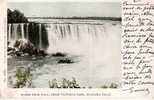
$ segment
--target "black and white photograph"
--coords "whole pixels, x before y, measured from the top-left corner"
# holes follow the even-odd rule
[[[114,0],[118,2],[12,2],[8,3],[7,14],[7,86],[10,88],[70,88],[78,89],[76,88],[87,89],[93,88],[104,89],[116,89],[121,88],[121,30],[121,5],[119,0]]]

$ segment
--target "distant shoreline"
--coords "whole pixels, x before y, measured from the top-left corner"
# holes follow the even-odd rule
[[[93,20],[107,20],[120,21],[122,20],[121,17],[26,17],[29,19],[80,19]]]

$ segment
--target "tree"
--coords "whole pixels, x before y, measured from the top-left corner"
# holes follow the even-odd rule
[[[7,11],[7,17],[8,23],[24,23],[28,22],[28,20],[24,15],[23,13],[22,13],[18,10],[11,11],[9,8]]]

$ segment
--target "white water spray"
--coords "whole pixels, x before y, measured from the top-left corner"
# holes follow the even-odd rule
[[[21,38],[24,39],[25,39],[24,32],[24,23],[20,24],[21,26]]]

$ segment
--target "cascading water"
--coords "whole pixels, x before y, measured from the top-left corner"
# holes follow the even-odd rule
[[[25,39],[24,33],[25,35],[24,30],[24,24],[23,23],[19,25],[21,25],[21,38],[24,39]]]
[[[81,53],[80,50],[84,49],[85,46],[86,48],[87,50],[88,48],[86,46],[90,46],[91,44],[89,43],[94,42],[104,39],[103,38],[105,37],[103,37],[105,33],[104,29],[104,25],[86,24],[67,24],[63,23],[65,24],[47,24],[45,25],[47,30],[49,41],[49,47],[48,52],[58,52],[56,51],[63,52],[76,52]]]
[[[26,26],[26,37],[29,41],[29,29],[28,26],[29,28],[29,23],[27,23]]]
[[[120,27],[121,27],[119,22],[116,23],[116,25],[112,25],[112,21],[110,22],[104,22],[103,24],[89,23],[61,23],[47,24],[45,25],[47,30],[49,41],[49,45],[48,52],[50,53],[61,52],[65,52],[71,55],[76,55],[80,56],[82,60],[80,63],[73,65],[75,72],[74,71],[70,72],[60,72],[63,73],[70,73],[61,75],[64,77],[70,77],[66,75],[73,75],[79,79],[83,80],[87,80],[84,84],[89,84],[94,87],[96,83],[100,84],[98,86],[102,84],[109,79],[110,80],[117,79],[120,75],[116,72],[119,72],[120,68],[120,34],[121,32]],[[78,74],[78,72],[82,72],[82,76],[85,72],[88,76],[83,77]],[[50,75],[47,77],[51,77]],[[89,68],[84,68],[87,67]],[[108,73],[111,72],[113,73]]]
[[[71,23],[56,23],[58,24],[52,23],[44,24],[42,23],[38,24],[38,29],[32,29],[35,27],[32,23],[31,29],[36,30],[38,30],[38,34],[37,31],[29,34],[29,23],[18,23],[16,24],[9,24],[8,27],[8,40],[12,40],[15,41],[20,38],[22,39],[26,39],[25,38],[29,40],[31,38],[34,40],[32,37],[36,37],[38,36],[38,42],[35,44],[38,44],[38,47],[42,49],[43,45],[44,45],[43,42],[44,41],[43,38],[44,33],[42,33],[42,25],[46,26],[45,27],[45,30],[47,30],[47,37],[49,42],[49,46],[48,50],[49,54],[50,52],[63,51],[71,51],[67,48],[71,48],[67,46],[72,45],[76,42],[76,44],[80,45],[79,43],[84,44],[85,42],[88,43],[84,45],[89,45],[90,41],[93,40],[93,41],[98,39],[102,38],[104,32],[105,27],[101,24],[97,25],[98,24],[94,24],[78,23],[77,24]],[[66,43],[67,45],[63,45],[63,43]],[[66,46],[66,50],[64,49],[65,47],[63,46]],[[20,28],[20,31],[17,29]],[[11,34],[12,32],[12,36]],[[29,37],[30,35],[31,37]],[[34,42],[36,41],[32,41]],[[35,39],[36,40],[37,38]]]
[[[13,24],[13,33],[14,35],[13,40],[17,40],[18,38],[18,33],[17,29],[19,25],[20,24]]]
[[[11,24],[9,24],[8,27],[8,41],[11,41]]]
[[[19,38],[19,33],[25,38],[24,35],[28,39],[34,44],[38,47],[42,49],[46,42],[43,41],[48,40],[49,44],[47,51],[49,53],[62,52],[66,52],[71,59],[75,59],[75,63],[69,64],[59,64],[54,62],[54,57],[48,58],[43,58],[43,62],[40,60],[36,61],[36,63],[31,61],[27,62],[29,66],[33,67],[33,63],[34,63],[36,69],[33,73],[35,79],[33,79],[33,84],[37,87],[48,87],[48,83],[50,79],[60,79],[62,78],[71,79],[71,77],[75,77],[78,81],[80,85],[84,86],[88,86],[99,87],[105,84],[108,84],[112,82],[119,82],[120,76],[120,42],[121,26],[120,22],[112,21],[98,21],[98,23],[92,21],[87,23],[86,21],[80,21],[79,19],[77,24],[77,20],[72,20],[69,22],[44,23],[30,24],[31,23],[10,24],[8,27],[8,37],[11,32],[11,39],[15,40]],[[20,24],[21,32],[19,32],[18,27]],[[26,65],[20,64],[23,66],[27,67],[27,63]],[[38,61],[38,69],[36,66]],[[13,37],[15,34],[15,38]],[[56,60],[59,58],[55,58]],[[47,39],[46,37],[47,32]]]
[[[8,32],[7,36],[8,34],[8,39],[7,39],[9,42],[9,46],[13,47],[13,46],[15,42],[18,38],[19,37],[18,34],[18,28],[19,24],[8,24]]]
[[[42,49],[42,27],[40,23],[39,26],[39,48]]]

